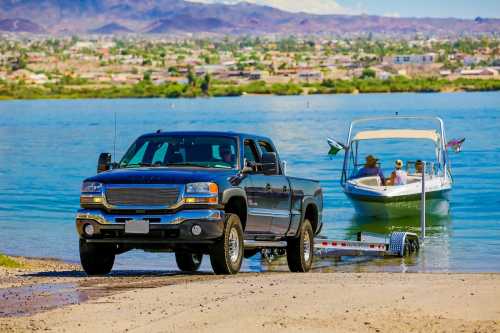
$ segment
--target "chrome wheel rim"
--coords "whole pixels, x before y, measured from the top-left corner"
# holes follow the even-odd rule
[[[310,259],[311,255],[311,243],[310,239],[309,234],[308,232],[305,232],[303,238],[303,253],[304,259],[307,263]]]
[[[232,263],[234,263],[238,261],[239,255],[240,250],[239,237],[238,233],[236,229],[232,228],[229,235],[229,258]]]

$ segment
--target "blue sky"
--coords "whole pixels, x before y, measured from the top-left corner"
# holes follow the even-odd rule
[[[321,14],[367,14],[389,16],[414,17],[447,17],[474,18],[478,16],[494,18],[500,18],[500,0],[478,0],[474,1],[468,0],[245,0],[248,2],[273,6],[282,9],[295,12],[303,11]],[[214,2],[233,4],[242,0],[189,0],[195,2],[215,3]]]

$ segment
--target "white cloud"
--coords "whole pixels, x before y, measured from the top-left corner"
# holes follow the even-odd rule
[[[384,13],[382,16],[388,17],[392,17],[397,18],[401,17],[400,13],[398,12],[386,12],[388,13]]]
[[[335,0],[309,0],[305,1],[291,0],[246,0],[246,2],[252,3],[260,5],[265,5],[291,12],[304,12],[318,14],[356,14],[359,12],[339,5]],[[188,0],[192,2],[234,4],[243,1],[241,0]]]

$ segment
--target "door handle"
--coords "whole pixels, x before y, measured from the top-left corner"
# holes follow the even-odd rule
[[[283,186],[283,192],[285,192],[285,194],[288,190],[287,186],[285,186],[287,185]]]
[[[272,189],[271,184],[267,183],[265,187],[265,189],[267,192],[271,192]]]

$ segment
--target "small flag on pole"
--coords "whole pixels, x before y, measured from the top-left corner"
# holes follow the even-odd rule
[[[451,149],[457,153],[461,151],[462,147],[463,142],[464,144],[465,138],[461,138],[463,139],[453,139],[449,141],[446,145],[447,150],[448,149],[452,148]]]
[[[329,138],[328,137],[327,141],[330,147],[328,154],[333,156],[335,155],[341,150],[345,149],[345,145],[336,141],[336,140]]]

